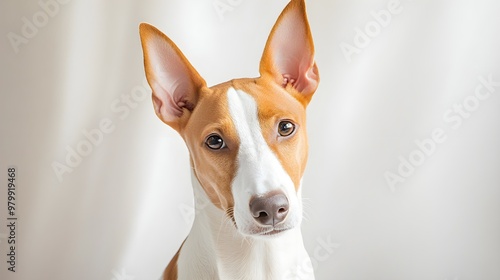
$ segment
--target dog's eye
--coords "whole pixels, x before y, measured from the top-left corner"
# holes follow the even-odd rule
[[[283,137],[290,136],[295,130],[295,125],[290,121],[281,121],[278,126],[278,132],[280,136],[285,136]]]
[[[224,141],[219,135],[213,134],[215,135],[211,135],[206,139],[205,143],[207,147],[213,150],[218,150],[223,148],[226,146]]]

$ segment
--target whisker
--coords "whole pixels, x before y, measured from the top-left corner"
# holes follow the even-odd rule
[[[219,226],[219,229],[217,235],[217,241],[218,241],[224,226],[226,226],[226,224],[230,222],[230,217],[232,212],[231,212],[232,207],[229,207],[226,211],[226,215],[224,215]]]

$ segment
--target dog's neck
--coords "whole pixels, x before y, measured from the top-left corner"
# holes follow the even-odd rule
[[[287,231],[274,238],[258,239],[241,235],[235,227],[233,221],[228,218],[224,211],[213,205],[199,183],[196,177],[192,174],[192,180],[195,199],[195,219],[191,231],[183,245],[177,264],[179,271],[179,279],[218,279],[222,280],[245,279],[297,279],[292,275],[297,275],[297,271],[309,265],[309,257],[303,245],[302,235],[299,227]],[[300,279],[315,279],[312,270],[310,275]]]

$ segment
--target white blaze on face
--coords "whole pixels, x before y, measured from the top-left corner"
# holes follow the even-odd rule
[[[258,106],[254,98],[250,95],[240,90],[236,90],[231,87],[227,93],[230,114],[237,132],[240,141],[237,159],[237,170],[232,182],[232,192],[234,199],[234,217],[239,230],[244,234],[251,234],[259,232],[259,227],[252,215],[250,211],[249,204],[251,197],[258,195],[263,195],[269,192],[280,190],[287,196],[289,203],[289,212],[283,224],[280,228],[292,228],[300,225],[302,214],[302,209],[301,202],[296,192],[292,179],[285,170],[276,156],[269,147],[263,136],[258,116]]]

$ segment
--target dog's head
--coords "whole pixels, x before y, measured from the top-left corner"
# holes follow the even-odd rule
[[[283,11],[272,30],[265,47],[260,64],[260,78],[235,79],[209,88],[205,82],[172,41],[152,25],[140,24],[140,33],[144,53],[146,76],[153,91],[153,103],[156,114],[162,121],[178,131],[185,141],[190,153],[192,166],[197,179],[213,204],[227,213],[240,233],[247,236],[271,236],[300,225],[302,217],[301,182],[307,159],[307,145],[305,109],[317,87],[319,80],[318,72],[314,59],[314,47],[307,19],[303,0],[292,0]]]

